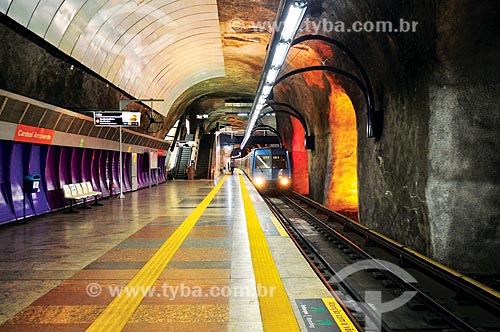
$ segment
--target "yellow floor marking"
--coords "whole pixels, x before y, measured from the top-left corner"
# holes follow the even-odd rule
[[[342,332],[356,332],[358,331],[349,318],[337,301],[333,298],[324,298],[322,299],[338,326]]]
[[[154,284],[180,246],[217,193],[222,186],[227,177],[226,175],[196,208],[183,222],[125,287],[121,292],[107,307],[86,331],[91,332],[101,331],[104,332],[116,332],[121,331],[142,301],[147,292]]]
[[[270,218],[273,223],[275,226],[277,230],[281,236],[288,236],[288,234],[285,230],[281,224],[275,216],[271,216]]]
[[[258,295],[263,326],[265,332],[272,332],[276,331],[283,332],[292,332],[300,330],[291,305],[278,271],[276,267],[254,208],[243,178],[240,173],[240,183],[246,218],[251,255]]]

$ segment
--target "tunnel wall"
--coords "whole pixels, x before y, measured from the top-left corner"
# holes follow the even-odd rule
[[[426,191],[431,231],[431,245],[433,256],[439,260],[466,272],[477,273],[500,273],[498,257],[500,250],[500,160],[499,150],[500,134],[500,62],[500,39],[498,19],[500,12],[497,1],[462,1],[442,1],[437,8],[437,62],[429,91],[430,98],[429,157],[429,177]]]
[[[94,110],[117,110],[121,99],[136,99],[107,82],[92,71],[55,48],[1,13],[0,21],[0,89],[8,91],[56,106],[75,111]],[[169,128],[163,128],[156,132],[145,132],[148,121],[147,117],[143,115],[141,119],[141,127],[130,129],[155,137],[163,139]],[[126,109],[144,112],[148,109],[137,103],[130,103]]]
[[[339,75],[320,73],[312,83],[309,77],[294,77],[275,90],[275,99],[290,103],[303,112],[316,137],[316,149],[309,152],[311,198],[326,204],[325,184],[330,182],[332,132],[325,126],[331,107],[328,97],[332,88],[327,74],[347,92],[356,109],[358,140],[358,170],[359,214],[361,223],[460,271],[468,273],[500,273],[497,254],[500,249],[499,217],[500,213],[500,183],[498,147],[500,142],[499,117],[499,29],[496,23],[499,13],[497,2],[492,0],[483,2],[450,0],[446,1],[395,1],[337,1],[317,20],[342,21],[348,26],[354,22],[385,20],[397,23],[401,19],[418,22],[416,33],[324,33],[345,44],[359,59],[367,71],[374,89],[376,110],[383,120],[383,132],[379,138],[366,138],[366,107],[360,90]],[[350,61],[335,47],[327,49],[319,42],[309,42],[300,54],[294,53],[286,71],[319,63],[357,73]]]
[[[26,37],[10,29],[17,26],[1,14],[0,31],[0,42],[2,46],[0,50],[0,88],[50,104],[69,109],[117,109],[122,95],[118,90],[77,67],[56,57],[55,52],[50,46],[45,49]],[[4,24],[14,24],[9,27]]]

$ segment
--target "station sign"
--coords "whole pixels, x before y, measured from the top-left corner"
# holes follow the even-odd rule
[[[40,144],[46,144],[50,145],[53,139],[55,131],[50,129],[36,127],[20,124],[18,124],[16,130],[13,140],[17,142],[22,142]]]
[[[136,127],[140,126],[140,122],[141,114],[140,112],[94,112],[94,126],[129,126]]]

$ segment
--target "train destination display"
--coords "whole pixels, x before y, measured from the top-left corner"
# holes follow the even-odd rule
[[[94,124],[97,126],[140,126],[140,122],[141,114],[140,112],[94,112]]]

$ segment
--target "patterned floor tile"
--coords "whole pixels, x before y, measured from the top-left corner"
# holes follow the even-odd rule
[[[53,289],[33,303],[32,306],[72,306],[85,305],[104,306],[109,304],[113,299],[115,294],[117,294],[119,289],[127,284],[129,280],[121,280],[109,282],[101,280],[97,283],[92,281],[85,280],[68,280]],[[92,287],[98,287],[97,290]]]
[[[128,248],[126,249],[145,248],[158,248],[162,246],[165,241],[166,240],[155,238],[128,238],[115,247],[121,249]]]
[[[179,279],[183,280],[196,279],[201,279],[205,278],[210,279],[222,279],[226,278],[229,279],[231,270],[229,269],[170,269],[167,267],[162,273],[159,278],[159,280],[172,279]]]
[[[140,270],[82,270],[75,274],[71,279],[76,280],[88,280],[92,281],[101,280],[129,280],[133,278]]]
[[[139,270],[143,267],[146,262],[112,262],[98,261],[90,264],[83,269],[88,270]]]
[[[171,304],[167,305],[141,305],[130,318],[129,323],[153,323],[176,322],[200,323],[207,322],[223,323],[228,322],[229,316],[229,305],[213,304],[185,304],[181,305]]]
[[[152,257],[157,250],[156,248],[137,248],[131,249],[123,248],[125,249],[116,248],[109,251],[98,259],[98,261],[102,261],[109,262],[115,261],[119,262],[128,261],[133,262],[142,261],[146,262]]]
[[[171,323],[151,323],[147,324],[135,323],[128,323],[122,332],[135,332],[139,331],[148,332],[191,332],[195,331],[206,332],[221,332],[228,331],[228,324],[224,323],[216,323],[206,322],[200,327],[200,323],[184,322],[173,322]]]
[[[173,257],[171,261],[223,261],[230,260],[230,249],[222,248],[186,248],[180,247]]]
[[[8,324],[26,324],[30,325],[59,324],[72,324],[89,323],[93,322],[104,309],[105,306],[86,305],[80,306],[65,306],[52,305],[48,306],[30,306],[25,309],[9,320]]]

